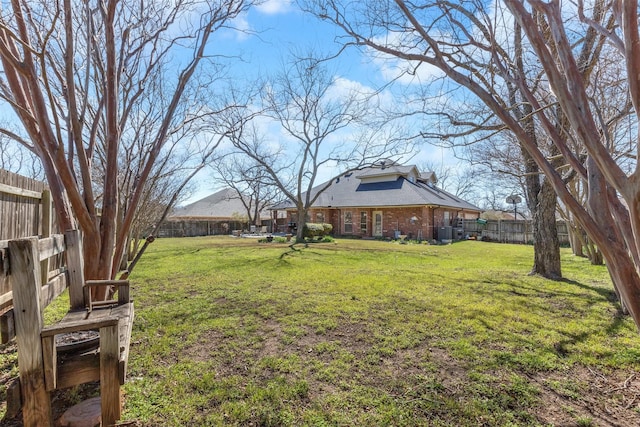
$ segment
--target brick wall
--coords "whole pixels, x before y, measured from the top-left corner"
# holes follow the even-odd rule
[[[333,224],[333,236],[378,237],[394,239],[397,231],[399,235],[406,235],[408,239],[415,239],[419,238],[428,240],[437,237],[437,227],[456,225],[454,222],[461,213],[455,209],[439,208],[432,208],[425,206],[416,206],[414,207],[384,208],[354,208],[332,209],[312,209],[309,213],[310,222],[323,222]],[[382,212],[382,227],[381,236],[375,236],[374,229],[374,212]],[[345,230],[345,212],[351,212],[352,224],[351,231]],[[362,212],[366,213],[366,230],[361,228],[361,216]],[[290,212],[289,216],[296,215]],[[474,217],[478,215],[474,213]]]

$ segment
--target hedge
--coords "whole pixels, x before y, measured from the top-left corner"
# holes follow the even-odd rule
[[[325,223],[305,223],[303,230],[303,238],[309,238],[320,237],[328,235],[332,232],[333,228],[331,224]]]

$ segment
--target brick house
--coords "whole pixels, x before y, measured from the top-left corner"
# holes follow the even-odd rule
[[[462,219],[477,219],[482,211],[477,207],[435,186],[436,178],[434,173],[421,173],[416,166],[402,166],[395,164],[386,165],[382,162],[376,166],[344,174],[332,179],[331,185],[316,199],[308,213],[308,222],[332,224],[334,235],[370,238],[397,238],[404,235],[409,239],[457,239],[456,232],[461,233],[457,226]],[[286,209],[288,220],[291,225],[295,225],[296,212],[294,204],[284,203],[272,209],[276,211]],[[325,187],[326,183],[316,187],[313,191]]]

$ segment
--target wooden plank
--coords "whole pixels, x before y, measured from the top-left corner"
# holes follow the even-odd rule
[[[134,317],[134,307],[133,302],[125,305],[119,306],[114,310],[112,310],[113,314],[118,315],[121,320],[119,333],[120,337],[121,352],[120,357],[119,372],[120,384],[125,384],[127,368],[131,336]]]
[[[0,295],[0,307],[12,302],[13,300],[13,292],[11,291],[4,294]]]
[[[68,284],[69,288],[70,303],[71,309],[77,309],[84,308],[89,301],[85,301],[84,292],[84,270],[82,254],[81,239],[79,230],[70,230],[65,233],[65,241],[67,249],[65,255],[69,278]]]
[[[90,287],[97,286],[111,285],[122,286],[128,286],[129,284],[129,280],[86,280],[85,284]]]
[[[114,299],[109,299],[111,300],[99,301],[92,301],[91,304],[91,309],[98,309],[110,306],[117,305],[118,301]],[[85,290],[85,294],[86,296],[86,292]]]
[[[47,280],[48,281],[52,278],[62,274],[65,273],[66,273],[67,269],[66,266],[61,266],[61,267],[51,270],[50,270],[48,275]]]
[[[41,208],[41,231],[40,235],[45,238],[51,237],[52,221],[51,196],[51,192],[46,189],[42,191],[40,204]],[[42,284],[48,282],[49,271],[50,267],[50,261],[49,258],[41,261]]]
[[[119,341],[119,329],[117,324],[112,326],[100,328],[100,388],[101,400],[102,422],[102,426],[111,426],[120,418],[121,414],[120,392],[119,371],[120,346]]]
[[[40,261],[42,261],[64,252],[65,250],[65,241],[64,236],[60,234],[57,234],[50,237],[45,238],[38,240],[38,245],[40,253]]]
[[[23,395],[23,417],[25,427],[52,426],[52,421],[50,400],[44,381],[42,346],[40,334],[43,324],[40,293],[41,285],[41,279],[37,237],[27,239],[13,240],[9,242],[9,250],[11,269],[10,279],[13,289],[16,340],[18,348],[18,360],[21,386]]]
[[[21,390],[19,378],[15,378],[9,380],[6,387],[6,405],[5,420],[15,418],[19,413],[22,406]]]
[[[84,309],[79,309],[81,310],[76,310],[68,311],[64,317],[61,321],[62,322],[71,322],[85,320],[88,318],[89,313]]]
[[[67,360],[62,364],[57,367],[57,385],[59,389],[71,387],[77,385],[100,380],[100,361],[98,353],[94,352],[73,357]]]
[[[13,309],[9,309],[0,315],[0,340],[2,344],[5,344],[12,340],[15,336],[15,325],[14,314]]]
[[[91,316],[85,320],[70,321],[64,320],[54,325],[48,326],[42,329],[41,336],[45,337],[68,333],[102,328],[117,325],[119,320],[117,316],[110,315],[110,313],[103,313],[106,315],[100,316]],[[97,312],[95,310],[92,314]]]
[[[44,189],[41,193],[41,204],[42,210],[41,227],[41,231],[40,235],[44,237],[49,237],[52,232],[52,206],[51,191],[48,189]]]
[[[4,248],[0,247],[0,294],[4,294],[11,291],[8,277],[9,271],[8,241],[6,241],[7,247]],[[0,246],[2,243],[0,241]]]
[[[124,286],[119,286],[118,289],[118,303],[121,304],[126,304],[130,302],[130,285],[127,280],[127,284]]]
[[[0,193],[2,193],[29,198],[36,199],[41,199],[41,192],[28,190],[12,186],[6,184],[0,183]]]
[[[67,283],[67,276],[63,274],[56,277],[48,283],[42,287],[41,292],[41,301],[42,307],[46,307],[58,296],[66,289]]]
[[[43,354],[45,383],[47,391],[54,390],[57,386],[57,352],[55,348],[55,336],[42,337]]]

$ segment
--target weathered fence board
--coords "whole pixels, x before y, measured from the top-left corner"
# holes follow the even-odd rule
[[[484,223],[480,223],[475,220],[464,220],[463,227],[464,231],[464,235],[474,236],[479,239],[483,238],[489,240],[506,243],[523,243],[530,244],[534,241],[533,224],[531,220],[488,220]],[[569,237],[567,227],[565,221],[557,221],[558,236],[561,245],[569,245]]]
[[[50,211],[49,205],[43,209],[42,192],[48,189],[46,183],[32,179],[7,171],[0,169],[0,240],[6,240],[35,235],[49,235],[51,226]],[[50,197],[45,194],[45,203],[50,201]],[[44,219],[44,215],[49,215],[48,219]]]
[[[55,230],[55,222],[52,215],[51,202],[51,194],[47,188],[46,183],[29,178],[7,171],[0,169],[0,317],[7,312],[12,297],[6,270],[8,265],[5,254],[9,240],[29,236],[49,237]],[[47,258],[40,264],[40,273],[42,277],[42,283],[47,283],[50,269],[57,266],[50,266],[50,262]]]

